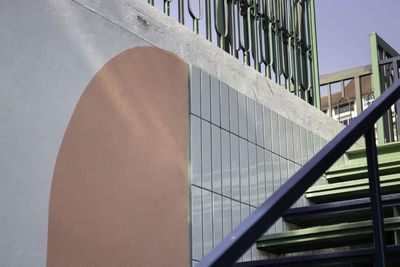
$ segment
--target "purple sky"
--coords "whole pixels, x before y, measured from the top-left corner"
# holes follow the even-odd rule
[[[399,21],[400,13],[400,0],[315,0],[316,13],[319,62],[320,75],[360,66],[370,64],[369,32],[376,32],[397,51],[400,52],[400,33],[395,31],[400,25]]]

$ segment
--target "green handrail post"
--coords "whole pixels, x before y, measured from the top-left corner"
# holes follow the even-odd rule
[[[179,0],[178,10],[179,14],[179,22],[182,24],[184,24],[184,0]]]
[[[314,106],[319,109],[321,109],[320,88],[319,72],[318,59],[317,43],[316,26],[315,5],[315,4],[314,0],[310,0],[311,16],[310,15],[311,23],[311,36],[312,56],[312,60],[313,90]]]
[[[378,47],[377,34],[374,32],[369,34],[370,43],[371,57],[372,75],[373,85],[374,95],[375,99],[379,97],[382,93],[381,88],[380,74],[379,67],[379,60]],[[383,144],[385,140],[384,135],[384,127],[383,118],[380,118],[377,122],[377,133],[378,137],[377,139],[379,144]]]
[[[169,17],[170,13],[170,1],[168,0],[164,0],[164,13],[168,15]]]
[[[400,54],[396,51],[387,43],[375,32],[369,34],[370,42],[371,57],[372,73],[373,85],[374,95],[375,99],[379,97],[385,89],[383,85],[383,81],[381,78],[380,66],[380,62],[381,58],[380,51],[382,51],[382,58],[385,53],[388,58],[398,56]],[[386,114],[381,118],[377,122],[377,127],[378,143],[381,144],[391,141],[391,133],[390,129],[391,117]]]

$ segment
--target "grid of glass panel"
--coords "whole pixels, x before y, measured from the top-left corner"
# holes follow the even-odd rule
[[[192,66],[191,71],[190,98],[191,177],[190,187],[191,193],[191,215],[192,257],[193,263],[198,262],[202,258],[225,237],[305,163],[327,142],[313,133],[267,108],[196,67]],[[248,261],[268,257],[253,246],[239,261]],[[288,229],[287,225],[280,219],[267,233],[281,232]],[[305,198],[300,198],[294,206],[302,206],[307,205]]]

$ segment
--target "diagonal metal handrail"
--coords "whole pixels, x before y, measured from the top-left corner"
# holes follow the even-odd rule
[[[197,266],[230,266],[264,233],[291,207],[304,192],[320,178],[323,173],[363,135],[372,131],[375,123],[384,113],[388,109],[400,98],[400,80],[398,80],[363,112],[334,138],[270,197],[261,205],[247,218],[228,236],[203,259]],[[377,238],[374,234],[375,245],[378,246],[376,239]],[[380,249],[376,249],[378,256]],[[375,227],[375,217],[374,219],[374,229]],[[380,194],[377,199],[380,200]]]

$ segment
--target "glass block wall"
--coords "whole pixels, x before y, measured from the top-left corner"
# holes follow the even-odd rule
[[[238,225],[317,152],[327,141],[295,123],[293,119],[287,119],[194,66],[191,66],[190,83],[190,181],[191,241],[193,266],[200,260]],[[255,260],[268,257],[270,255],[257,250],[254,245],[239,261]],[[285,224],[281,219],[267,232],[272,233],[287,230],[290,226]],[[302,206],[307,205],[307,201],[301,197],[294,206]]]

